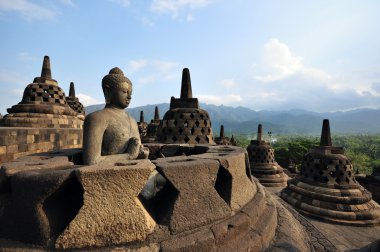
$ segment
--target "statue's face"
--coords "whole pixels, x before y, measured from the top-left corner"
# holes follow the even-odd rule
[[[116,86],[118,87],[116,88],[111,89],[111,99],[110,103],[113,105],[123,109],[127,108],[129,105],[131,100],[132,90],[132,86],[131,84],[127,82],[124,82]]]

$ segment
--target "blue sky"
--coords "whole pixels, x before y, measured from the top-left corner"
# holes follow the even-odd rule
[[[182,67],[190,68],[194,96],[204,103],[245,106],[255,110],[282,110],[296,108],[322,112],[360,108],[380,108],[380,1],[327,0],[309,1],[287,0],[246,1],[240,0],[63,0],[0,0],[0,113],[5,114],[6,109],[19,102],[26,85],[32,82],[33,78],[40,75],[43,56],[50,55],[53,77],[67,93],[71,81],[75,82],[77,95],[84,105],[103,103],[104,99],[101,87],[101,79],[112,67],[119,66],[133,83],[134,90],[131,107],[170,101],[171,96],[179,97]]]

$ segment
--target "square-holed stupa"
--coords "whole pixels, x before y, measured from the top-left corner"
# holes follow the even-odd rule
[[[157,142],[169,144],[213,144],[212,132],[210,116],[207,111],[200,109],[198,99],[192,97],[192,89],[189,69],[184,67],[182,75],[181,94],[180,98],[171,97],[170,110],[165,113],[157,135],[159,141]]]
[[[359,184],[354,177],[354,171],[352,163],[346,156],[342,147],[336,147],[332,145],[330,130],[329,120],[325,119],[323,124],[320,142],[320,146],[313,148],[304,156],[300,173],[293,179],[288,181],[288,186],[281,193],[281,197],[302,214],[322,220],[341,224],[363,226],[380,225],[380,208],[379,204],[372,200],[372,194]]]
[[[45,56],[40,77],[36,77],[33,82],[26,87],[24,91],[22,101],[8,109],[7,110],[9,114],[5,115],[0,121],[0,126],[11,127],[21,127],[44,128],[82,128],[84,117],[78,116],[78,113],[71,108],[67,102],[64,91],[58,86],[58,82],[52,78],[49,56]]]

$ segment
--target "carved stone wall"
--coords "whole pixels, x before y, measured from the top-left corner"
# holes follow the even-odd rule
[[[71,148],[82,148],[83,129],[67,129],[37,128],[2,127],[0,127],[0,163],[7,162],[23,156],[41,152]]]

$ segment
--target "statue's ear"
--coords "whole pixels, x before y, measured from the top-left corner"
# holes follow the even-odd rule
[[[104,89],[103,89],[106,102],[106,104],[109,104],[111,101],[110,86],[106,84],[105,86],[104,84]]]

